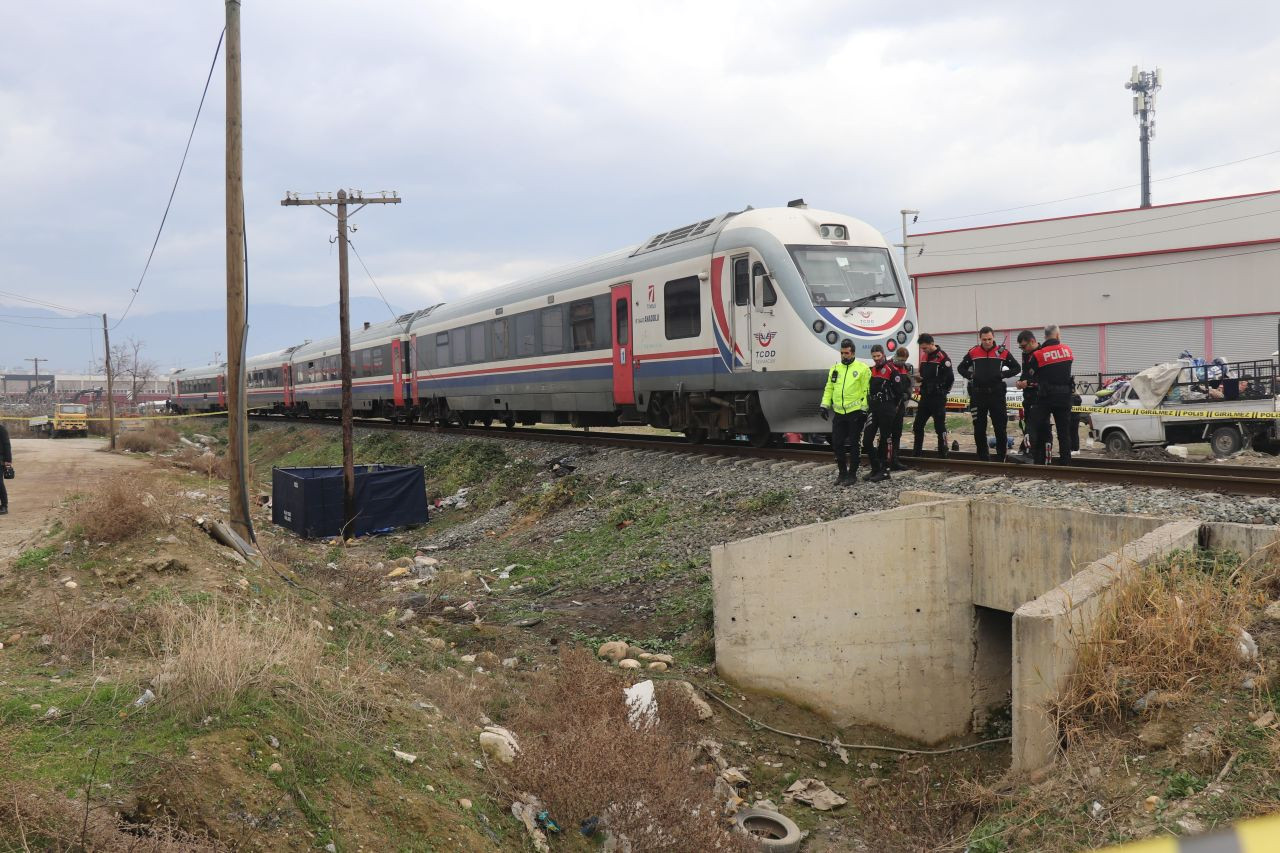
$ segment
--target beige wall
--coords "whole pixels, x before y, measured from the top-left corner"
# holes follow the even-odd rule
[[[968,510],[964,502],[945,502],[898,508],[746,539],[711,549],[717,667],[720,676],[747,689],[781,695],[844,724],[855,721],[877,724],[928,744],[966,731],[971,719],[974,624],[971,594]]]

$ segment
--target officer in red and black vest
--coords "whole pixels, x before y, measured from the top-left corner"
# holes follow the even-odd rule
[[[1060,340],[1060,331],[1058,325],[1046,325],[1045,340],[1031,355],[1029,368],[1037,388],[1037,401],[1032,411],[1034,443],[1033,458],[1037,464],[1046,464],[1051,419],[1056,428],[1059,464],[1070,464],[1072,443],[1070,434],[1072,397],[1074,393],[1073,368],[1073,354],[1070,348]]]
[[[1007,416],[1005,380],[1021,374],[1021,367],[1004,346],[996,344],[992,327],[984,326],[979,332],[979,343],[966,353],[958,368],[958,372],[971,383],[970,399],[974,410],[974,434],[977,456],[980,461],[987,461],[989,457],[986,435],[988,417],[990,417],[996,444],[996,461],[1005,462],[1007,446],[1006,434]]]
[[[870,456],[872,471],[868,481],[877,482],[889,479],[888,466],[893,454],[893,426],[903,394],[903,373],[886,359],[883,347],[877,344],[872,346],[870,351],[873,359],[868,398],[872,422],[879,439]]]
[[[921,353],[918,369],[920,388],[920,397],[913,427],[915,456],[921,453],[926,425],[929,419],[933,419],[938,441],[938,455],[943,458],[947,457],[946,432],[946,398],[954,383],[954,374],[950,357],[935,343],[932,334],[923,333],[917,338]]]

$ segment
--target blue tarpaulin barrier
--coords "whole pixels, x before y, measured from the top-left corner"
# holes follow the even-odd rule
[[[343,469],[339,467],[273,468],[272,521],[306,538],[317,538],[344,535],[349,538],[377,531],[426,523],[428,519],[424,472],[421,466],[374,465],[355,465],[355,497],[356,519],[344,532]]]

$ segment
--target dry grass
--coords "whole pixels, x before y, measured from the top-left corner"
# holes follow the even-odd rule
[[[72,528],[92,543],[105,542],[111,543],[123,541],[145,531],[168,527],[172,520],[168,507],[167,487],[155,475],[118,474],[100,481],[76,507],[71,522]]]
[[[537,682],[511,722],[515,731],[523,734],[522,751],[511,772],[514,791],[534,792],[569,830],[591,817],[602,817],[612,832],[625,837],[637,851],[747,851],[746,839],[726,832],[714,795],[711,770],[696,768],[696,718],[687,700],[676,691],[659,691],[659,724],[632,726],[622,693],[624,682],[587,652],[579,649],[563,653],[557,668]]]
[[[170,426],[154,421],[150,421],[143,430],[122,432],[118,437],[117,445],[119,449],[137,452],[154,452],[168,449],[178,442],[178,433]]]
[[[319,685],[317,670],[321,661],[324,637],[287,605],[267,607],[255,606],[242,610],[216,601],[193,608],[181,606],[163,611],[159,620],[160,694],[171,708],[194,719],[224,711],[248,693],[268,693],[277,687],[310,689]]]
[[[851,797],[851,807],[857,809],[859,837],[874,850],[966,850],[966,840],[980,819],[997,805],[997,796],[992,790],[957,773],[940,770],[925,762],[914,768],[900,766],[898,774],[875,785],[855,792]],[[975,848],[981,850],[1007,848],[993,846]]]
[[[148,638],[153,636],[157,625],[156,610],[137,606],[123,599],[107,600],[79,607],[64,604],[58,596],[50,595],[46,606],[41,609],[40,633],[52,637],[52,649],[59,654],[75,660],[95,660],[105,655],[116,655],[123,649],[133,647],[144,648]]]
[[[1165,703],[1238,675],[1245,666],[1237,652],[1237,630],[1247,622],[1250,606],[1258,604],[1260,592],[1274,575],[1271,567],[1260,563],[1241,564],[1234,556],[1190,551],[1177,553],[1162,561],[1139,569],[1129,581],[1117,588],[1092,632],[1081,641],[1076,671],[1056,710],[1065,731],[1098,723],[1113,726],[1124,720],[1136,700],[1155,690]]]
[[[92,806],[86,810],[83,800],[71,799],[51,791],[41,791],[11,783],[0,788],[0,848],[5,850],[92,851],[99,853],[187,853],[191,851],[216,851],[224,848],[207,840],[186,834],[170,824],[155,823],[143,826],[127,822],[112,811],[101,806]]]

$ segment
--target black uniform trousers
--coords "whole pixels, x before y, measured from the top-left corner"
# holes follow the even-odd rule
[[[946,414],[946,394],[929,394],[920,397],[916,414],[913,425],[914,445],[914,452],[918,454],[922,449],[925,429],[928,421],[931,417],[934,422],[934,428],[937,435],[939,452],[945,452]]]
[[[901,456],[901,443],[907,407],[905,400],[898,405],[896,413],[893,419],[893,459],[898,460]]]
[[[0,473],[0,506],[7,506],[8,501],[6,488],[4,479],[1,470]],[[0,468],[3,468],[3,463],[0,463]]]
[[[893,447],[894,422],[897,418],[898,406],[896,402],[877,403],[873,402],[871,406],[871,416],[864,439],[869,435],[873,437],[878,434],[878,442],[868,453],[873,468],[884,468],[890,458],[896,458]]]
[[[868,413],[863,410],[857,410],[846,414],[832,413],[832,446],[838,464],[842,467],[848,465],[850,470],[856,470],[860,462],[859,441]],[[850,457],[853,464],[849,465]]]
[[[1003,386],[997,390],[974,390],[971,397],[971,402],[974,408],[974,436],[978,460],[986,461],[990,458],[987,443],[987,423],[989,417],[996,444],[995,458],[999,461],[1005,461],[1007,450],[1007,411],[1005,394]]]
[[[1033,459],[1036,464],[1047,464],[1048,445],[1051,438],[1051,431],[1056,427],[1057,439],[1057,453],[1059,464],[1069,464],[1072,450],[1071,409],[1071,394],[1041,394],[1031,410],[1032,425]]]

